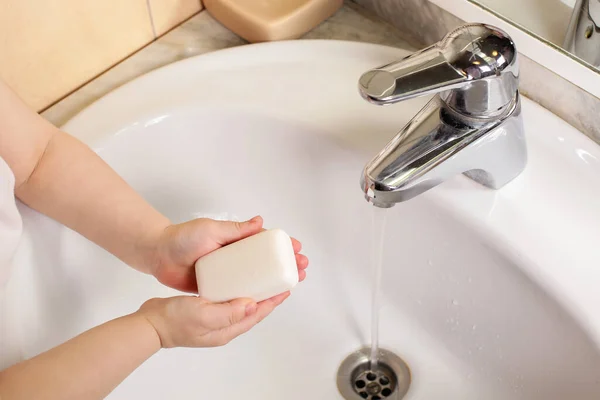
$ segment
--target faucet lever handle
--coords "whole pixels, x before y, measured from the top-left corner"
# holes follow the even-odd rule
[[[435,44],[396,62],[391,63],[364,73],[359,80],[359,87],[364,98],[371,102],[378,104],[391,104],[412,98],[435,93],[463,85],[469,81],[467,77],[448,63],[443,54]]]
[[[472,116],[493,116],[502,111],[516,96],[518,88],[518,69],[516,48],[510,37],[505,33],[494,27],[482,24],[466,24],[449,33],[439,42],[400,60],[369,71],[363,74],[359,80],[359,87],[361,94],[366,100],[379,105],[390,104],[416,97],[436,93],[443,93],[442,97],[455,111]]]

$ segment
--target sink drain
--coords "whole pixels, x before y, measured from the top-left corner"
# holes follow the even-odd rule
[[[370,348],[363,348],[349,355],[340,365],[337,376],[337,385],[340,392],[346,400],[400,400],[407,394],[411,380],[410,371],[406,363],[392,352],[383,349],[379,350],[379,361],[376,369],[372,370],[369,362]]]

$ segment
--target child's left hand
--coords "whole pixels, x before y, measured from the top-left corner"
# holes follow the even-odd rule
[[[160,282],[167,286],[186,292],[197,293],[197,286],[194,266],[196,261],[203,256],[221,247],[258,233],[263,230],[263,221],[261,217],[256,217],[245,222],[220,221],[203,218],[167,227],[161,236],[156,247],[156,258],[153,263],[152,273]],[[301,249],[301,243],[292,238],[300,282],[305,279],[308,262],[307,257],[299,253]]]

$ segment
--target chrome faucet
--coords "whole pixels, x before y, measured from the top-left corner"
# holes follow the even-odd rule
[[[386,105],[423,95],[436,94],[400,132],[365,167],[360,181],[367,201],[384,208],[410,199],[461,173],[489,188],[499,189],[519,175],[526,167],[527,153],[521,114],[521,103],[518,87],[519,72],[515,45],[507,34],[492,26],[480,24],[466,24],[449,33],[439,42],[396,62],[365,72],[359,80],[360,93],[367,101],[379,105]]]

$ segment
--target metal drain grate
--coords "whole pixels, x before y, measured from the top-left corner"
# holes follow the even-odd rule
[[[341,365],[338,371],[337,380],[338,389],[346,400],[400,400],[406,395],[411,382],[410,370],[403,360],[394,354],[386,350],[380,350],[380,357],[377,369],[371,370],[369,361],[370,349],[364,348],[348,356]]]
[[[376,370],[367,370],[361,373],[353,379],[354,389],[356,393],[358,393],[361,398],[369,400],[381,400],[390,397],[396,386],[396,381],[395,374],[385,365],[380,365]]]

